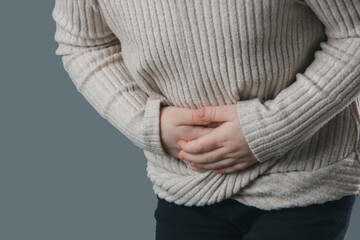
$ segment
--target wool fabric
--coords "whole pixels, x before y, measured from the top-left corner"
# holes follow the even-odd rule
[[[153,189],[156,195],[168,201],[189,206],[204,206],[232,198],[244,204],[266,210],[310,205],[339,199],[345,195],[360,195],[360,146],[359,139],[360,113],[359,109],[360,79],[360,0],[120,0],[56,0],[52,15],[56,25],[55,39],[58,44],[55,54],[62,57],[63,65],[77,89],[98,113],[138,147],[142,149],[147,160],[147,175],[153,184]],[[160,141],[160,107],[171,106],[194,109],[204,106],[218,106],[236,104],[237,113],[246,141],[258,162],[245,169],[230,173],[215,174],[211,171],[200,173],[191,169],[180,159],[166,153]]]

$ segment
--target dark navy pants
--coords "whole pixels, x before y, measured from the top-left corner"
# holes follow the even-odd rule
[[[321,204],[315,204],[304,207],[286,208],[268,211],[245,205],[233,199],[228,199],[216,204],[199,207],[194,206],[188,207],[168,202],[158,197],[158,204],[154,214],[156,221],[156,240],[246,240],[338,240],[343,240],[349,225],[352,210],[356,197],[354,196],[347,196],[337,200],[328,202]]]

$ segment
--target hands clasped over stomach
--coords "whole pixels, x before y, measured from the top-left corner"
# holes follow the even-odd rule
[[[183,108],[171,106],[162,107],[160,110],[160,132],[162,145],[168,154],[184,161],[193,170],[199,172],[205,172],[211,170],[215,173],[231,173],[248,167],[258,162],[248,145],[244,136],[237,113],[236,104],[231,105],[215,106],[207,106],[196,109]]]

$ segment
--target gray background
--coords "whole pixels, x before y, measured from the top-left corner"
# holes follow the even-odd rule
[[[0,148],[0,240],[7,240],[57,240],[134,239],[149,240],[154,239],[155,229],[155,221],[153,214],[156,207],[156,197],[152,189],[152,185],[146,175],[146,160],[142,152],[95,111],[78,92],[63,68],[60,57],[54,55],[57,44],[54,40],[55,24],[51,16],[54,1],[2,1],[0,5],[1,43],[1,76],[0,101],[1,107]],[[346,239],[353,240],[360,239],[360,205],[358,196],[356,201]]]

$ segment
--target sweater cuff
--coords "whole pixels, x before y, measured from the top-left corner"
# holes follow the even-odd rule
[[[170,156],[165,150],[161,142],[160,128],[161,124],[160,119],[160,108],[166,105],[161,105],[166,102],[164,99],[160,99],[148,98],[145,109],[144,120],[144,136],[145,146],[144,150],[149,151],[156,154],[166,156]]]
[[[265,114],[265,107],[259,98],[253,98],[255,99],[245,100],[239,101],[236,103],[238,116],[241,126],[243,133],[248,144],[250,149],[255,157],[259,162],[263,162],[275,157],[269,157],[268,152],[274,151],[265,145],[270,141],[276,141],[268,138],[269,133],[265,131],[266,127],[265,116],[262,114]],[[273,156],[276,155],[280,156],[281,153],[271,155]]]

